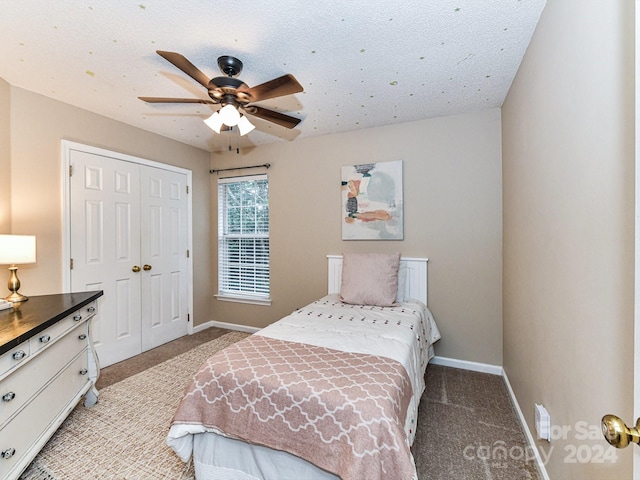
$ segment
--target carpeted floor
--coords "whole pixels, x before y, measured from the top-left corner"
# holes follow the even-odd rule
[[[428,365],[426,375],[426,389],[420,403],[416,438],[412,449],[420,480],[519,480],[540,479],[533,457],[502,377],[495,375],[433,365]]]
[[[187,335],[148,351],[124,361],[101,369],[99,378],[95,386],[100,390],[106,387],[147,369],[187,351],[195,347],[211,341],[229,332],[229,330],[213,327],[191,335]]]
[[[247,333],[229,332],[212,341],[198,345],[161,363],[101,389],[98,404],[90,408],[77,406],[23,474],[20,480],[77,480],[100,479],[123,480],[194,480],[193,466],[183,463],[165,443],[170,422],[181,398],[187,381],[203,362],[207,358],[217,351],[246,337]],[[140,363],[139,359],[115,365],[111,370],[132,371],[131,365]]]
[[[213,328],[190,336],[184,337],[121,363],[102,369],[98,385],[101,394],[99,404],[89,409],[78,406],[20,479],[25,480],[83,480],[87,479],[140,480],[193,480],[193,470],[178,459],[165,443],[168,424],[179,401],[187,379],[205,358],[217,350],[246,336],[242,333]],[[540,479],[502,377],[434,365],[427,368],[427,387],[421,402],[416,439],[412,449],[420,480],[499,480]],[[140,411],[150,412],[150,415],[139,415]]]

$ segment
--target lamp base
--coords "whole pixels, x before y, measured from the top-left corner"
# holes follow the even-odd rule
[[[27,301],[29,298],[17,292],[14,292],[3,299],[5,300],[14,303],[18,303]]]
[[[17,268],[14,264],[9,268],[10,274],[10,278],[8,284],[8,288],[12,293],[4,299],[13,303],[18,303],[27,301],[29,298],[21,294],[18,291],[20,287],[20,282],[17,276]]]

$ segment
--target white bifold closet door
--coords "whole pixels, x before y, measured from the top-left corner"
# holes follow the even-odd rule
[[[182,173],[130,162],[91,153],[73,150],[70,159],[73,173],[70,180],[71,270],[71,291],[104,290],[104,296],[96,319],[93,324],[93,337],[102,368],[185,335],[188,329],[188,283],[187,279],[188,237],[187,212],[187,177]]]

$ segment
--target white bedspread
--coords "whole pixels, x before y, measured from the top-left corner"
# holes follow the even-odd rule
[[[424,373],[428,362],[433,355],[432,344],[440,338],[440,334],[429,310],[421,301],[410,299],[395,307],[383,307],[352,305],[340,302],[338,294],[330,294],[316,301],[256,333],[273,338],[300,342],[318,346],[352,352],[385,356],[393,359],[404,365],[412,382],[413,392],[412,408],[416,410],[425,387],[424,382]],[[415,435],[415,415],[408,415],[406,429],[411,444]]]
[[[335,293],[322,298],[263,329],[255,334],[277,339],[305,343],[317,346],[352,352],[385,356],[401,363],[405,368],[412,384],[413,394],[405,422],[407,440],[410,446],[415,436],[418,403],[424,390],[424,374],[428,361],[433,354],[432,343],[441,338],[432,316],[424,304],[416,300],[409,300],[396,307],[374,307],[342,304]],[[188,461],[193,453],[197,479],[270,479],[301,478],[336,479],[335,475],[320,470],[301,459],[289,454],[227,438],[196,425],[172,425],[167,442],[184,461]],[[312,477],[291,477],[293,471],[313,473]]]

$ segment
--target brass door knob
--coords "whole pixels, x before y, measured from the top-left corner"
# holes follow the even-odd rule
[[[631,443],[640,444],[640,418],[637,419],[635,428],[630,428],[618,417],[610,414],[603,416],[601,424],[603,434],[608,443],[617,448],[625,448]]]
[[[142,269],[139,266],[135,265],[132,267],[132,271],[136,273],[137,273]]]
[[[150,271],[152,268],[152,266],[147,264],[146,263],[143,267],[143,270],[146,271]]]

